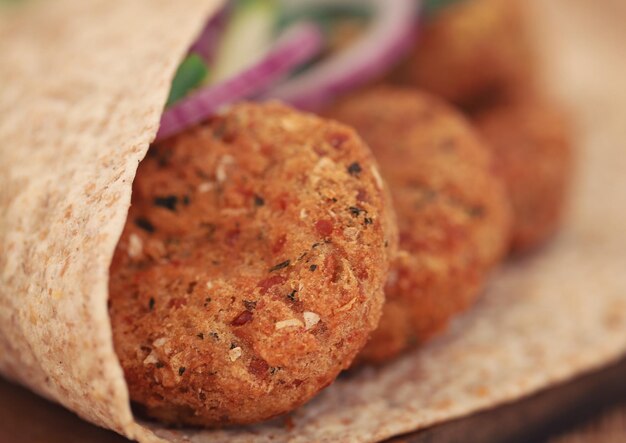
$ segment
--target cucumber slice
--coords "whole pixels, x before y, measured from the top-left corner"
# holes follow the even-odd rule
[[[231,77],[252,65],[264,56],[274,40],[274,28],[279,12],[277,0],[236,0],[234,4],[234,8],[217,50],[209,80],[210,83],[215,83]]]

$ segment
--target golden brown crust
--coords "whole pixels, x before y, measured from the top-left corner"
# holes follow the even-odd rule
[[[505,101],[492,105],[478,113],[474,119],[492,149],[496,166],[507,187],[514,212],[514,221],[511,250],[517,253],[526,252],[543,244],[554,234],[561,222],[572,173],[572,150],[565,116],[560,110],[542,100],[534,98],[529,101]]]
[[[519,0],[464,0],[445,8],[426,20],[415,48],[409,59],[396,73],[395,79],[404,84],[422,88],[458,105],[470,106],[496,92],[501,93],[509,89],[520,89],[520,85],[529,86],[534,63],[526,33],[523,7]]]
[[[441,330],[452,316],[472,303],[480,291],[489,272],[506,250],[510,225],[510,209],[500,182],[493,173],[489,153],[477,136],[461,116],[436,99],[413,90],[393,88],[378,88],[349,97],[337,104],[328,114],[354,127],[371,147],[380,165],[383,176],[390,185],[400,229],[400,252],[392,267],[386,289],[386,300],[380,326],[360,356],[361,360],[379,362],[391,358],[411,344],[424,341]]]
[[[175,138],[153,146],[139,168],[133,187],[132,207],[111,268],[110,309],[115,348],[125,372],[132,400],[148,415],[170,423],[208,426],[259,421],[294,409],[333,381],[339,372],[349,366],[377,324],[380,315],[388,260],[395,243],[390,204],[376,177],[376,165],[369,150],[350,128],[275,104],[243,104]]]

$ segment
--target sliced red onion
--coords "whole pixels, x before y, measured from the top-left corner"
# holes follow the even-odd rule
[[[184,130],[208,118],[224,106],[243,99],[257,95],[291,72],[294,68],[311,59],[320,51],[323,45],[323,36],[318,27],[310,23],[299,23],[285,31],[279,38],[263,59],[253,66],[230,79],[198,90],[165,111],[161,119],[161,125],[157,136],[157,140],[166,138]]]
[[[265,99],[273,98],[278,99],[304,110],[318,110],[341,94],[361,86],[385,73],[393,63],[397,62],[414,45],[421,2],[414,0],[352,0],[359,4],[368,3],[373,12],[373,22],[362,37],[345,50],[333,55],[299,75],[280,84],[263,94],[260,98]],[[313,3],[317,6],[326,4],[333,5],[333,0],[318,0]]]
[[[190,51],[199,55],[208,63],[212,61],[222,33],[230,15],[231,9],[228,4],[226,5],[206,23],[205,27],[195,42],[190,49]]]

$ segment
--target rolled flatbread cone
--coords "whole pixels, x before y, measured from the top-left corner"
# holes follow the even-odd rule
[[[155,423],[138,425],[131,414],[125,383],[111,344],[111,332],[106,312],[108,268],[126,217],[133,175],[155,132],[175,67],[214,3],[192,2],[139,1],[115,3],[100,1],[27,2],[27,11],[2,13],[0,24],[0,319],[0,373],[66,406],[86,419],[143,442],[162,441],[376,441],[508,402],[609,363],[626,353],[626,239],[623,234],[626,217],[624,194],[626,161],[622,151],[626,97],[622,88],[625,67],[623,9],[616,0],[610,14],[590,2],[562,0],[541,3],[542,37],[560,94],[568,98],[581,129],[578,139],[585,152],[565,232],[550,248],[533,258],[509,266],[498,276],[480,304],[443,338],[393,364],[339,380],[314,401],[292,415],[292,428],[278,422],[219,431],[167,429]]]
[[[133,420],[123,375],[113,349],[107,307],[108,268],[129,209],[132,179],[155,134],[175,69],[208,16],[220,6],[220,0],[189,1],[183,7],[176,1],[148,1],[124,2],[114,6],[108,1],[87,2],[64,0],[56,2],[29,2],[4,9],[0,24],[0,130],[1,138],[0,159],[0,373],[66,406],[88,420],[140,441],[160,441]]]

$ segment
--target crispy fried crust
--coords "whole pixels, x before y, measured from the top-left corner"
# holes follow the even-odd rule
[[[422,88],[458,105],[471,106],[494,92],[502,93],[511,88],[519,89],[521,85],[530,87],[529,82],[534,63],[525,30],[523,9],[519,0],[463,0],[438,12],[424,23],[420,37],[410,58],[396,74],[395,79],[401,83]]]
[[[543,244],[555,233],[561,221],[572,174],[572,149],[565,117],[561,111],[554,106],[538,98],[526,102],[508,101],[492,105],[478,113],[475,117],[476,123],[491,147],[498,171],[505,181],[514,210],[514,223],[511,249],[516,253],[526,252]]]
[[[147,415],[170,423],[208,426],[260,421],[296,408],[333,381],[340,371],[348,367],[378,322],[383,301],[383,290],[389,259],[396,241],[391,207],[380,182],[373,156],[351,128],[275,104],[242,104],[202,125],[151,148],[147,158],[141,163],[133,186],[132,207],[110,271],[110,311],[115,347],[126,376],[132,398]]]
[[[394,356],[411,344],[422,342],[441,330],[453,315],[469,306],[478,295],[490,270],[501,258],[506,250],[510,225],[510,210],[502,185],[493,173],[490,154],[462,117],[438,100],[413,90],[392,88],[378,88],[346,98],[328,112],[331,116],[354,127],[371,147],[380,165],[383,176],[390,185],[400,229],[400,251],[392,267],[386,289],[386,301],[381,324],[360,356],[363,361],[381,362]]]

